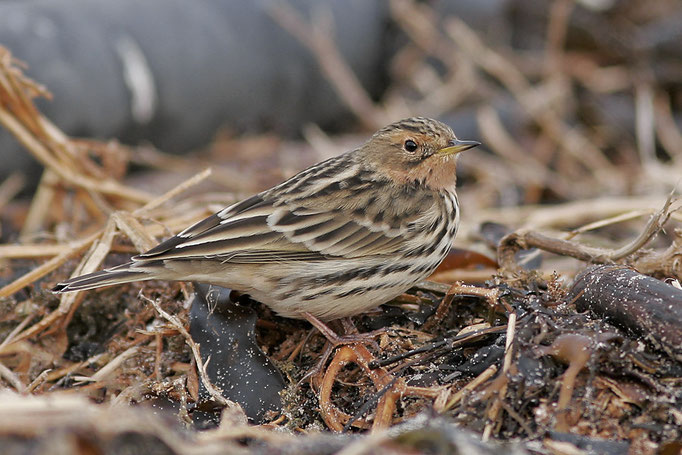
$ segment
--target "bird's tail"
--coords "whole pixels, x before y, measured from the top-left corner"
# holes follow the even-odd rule
[[[150,270],[139,267],[140,263],[130,262],[112,268],[72,278],[63,282],[57,284],[52,290],[53,293],[62,293],[92,289],[106,286],[153,279],[157,276]]]

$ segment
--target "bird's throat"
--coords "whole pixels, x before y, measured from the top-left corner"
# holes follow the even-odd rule
[[[454,190],[456,182],[456,165],[454,157],[441,157],[435,156],[424,161],[418,165],[408,170],[397,170],[393,169],[389,171],[389,176],[395,183],[405,185],[417,185],[424,186],[434,191],[449,190]]]

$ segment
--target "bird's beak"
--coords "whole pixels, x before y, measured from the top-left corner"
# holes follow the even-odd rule
[[[480,145],[480,142],[475,141],[471,141],[461,140],[456,139],[451,141],[447,147],[438,150],[435,154],[443,156],[457,154],[459,153]]]

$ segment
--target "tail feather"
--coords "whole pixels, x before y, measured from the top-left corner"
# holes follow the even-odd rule
[[[108,269],[72,278],[63,282],[57,284],[52,290],[53,293],[62,293],[76,291],[87,290],[101,287],[138,281],[154,279],[155,275],[151,271],[142,269],[137,267],[133,267],[134,262],[131,262]]]

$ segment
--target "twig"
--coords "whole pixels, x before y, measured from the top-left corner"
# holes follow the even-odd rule
[[[646,210],[651,211],[652,207],[659,206],[662,195],[657,196],[625,197],[605,197],[575,201],[552,205],[530,205],[482,210],[462,219],[463,223],[471,223],[475,225],[483,221],[495,221],[503,224],[519,226],[528,230],[539,229],[573,227],[577,224],[599,220],[634,210]],[[682,221],[682,216],[673,212],[672,218]]]
[[[132,215],[128,212],[117,212],[112,215],[112,218],[117,227],[131,240],[136,249],[140,252],[146,251],[152,248],[157,242],[155,238],[149,234],[143,225]]]
[[[653,87],[649,81],[639,81],[635,86],[635,127],[637,146],[642,164],[646,168],[650,168],[655,165],[659,164],[655,154],[655,132],[654,109],[654,98]],[[655,184],[661,182],[651,182]]]
[[[7,297],[18,291],[23,287],[41,278],[56,269],[73,256],[81,252],[89,246],[97,239],[99,233],[78,242],[66,251],[54,257],[48,261],[0,289],[0,297]]]
[[[567,235],[565,239],[568,240],[578,235],[589,231],[598,229],[615,224],[635,219],[647,214],[651,214],[655,210],[651,209],[645,209],[641,210],[634,210],[611,217],[610,217],[586,224],[570,231]]]
[[[509,234],[502,239],[498,247],[498,261],[502,268],[508,270],[515,270],[516,266],[514,256],[517,251],[530,248],[538,248],[556,254],[573,257],[586,262],[595,263],[613,263],[633,254],[639,250],[655,236],[661,229],[670,216],[670,210],[673,194],[670,194],[662,209],[653,214],[646,226],[639,236],[619,249],[613,250],[587,246],[576,242],[550,237],[535,231],[523,230]]]
[[[490,365],[489,367],[462,388],[455,393],[447,404],[444,408],[444,412],[450,409],[456,405],[463,398],[465,394],[471,392],[475,389],[481,384],[485,382],[496,374],[499,368],[495,365]]]
[[[516,317],[517,319],[516,313],[513,312],[509,314],[509,318],[507,328],[505,348],[505,354],[503,366],[503,373],[508,372],[510,367],[513,354],[513,345],[515,333]]]
[[[47,381],[49,374],[53,369],[46,369],[41,372],[25,389],[24,393],[31,393],[38,387]]]
[[[58,380],[79,370],[84,367],[97,363],[100,359],[106,355],[105,353],[101,353],[92,356],[85,360],[71,365],[54,370],[49,371],[47,374],[46,381],[50,382]]]
[[[23,187],[25,183],[25,179],[23,175],[17,172],[14,172],[5,179],[0,185],[0,210],[19,193]]]
[[[562,60],[564,56],[564,49],[570,16],[575,5],[573,1],[569,0],[555,0],[550,7],[545,52],[546,56],[544,60],[545,65],[544,70],[545,74],[550,78],[565,77],[563,70]]]
[[[5,111],[0,106],[0,122],[47,168],[53,171],[65,181],[75,186],[100,192],[105,194],[118,196],[127,199],[138,202],[146,202],[150,200],[151,196],[141,191],[130,188],[110,179],[99,181],[93,179],[87,176],[72,171],[72,169],[66,166],[53,156],[48,147],[46,146],[27,129],[16,120],[12,115]]]
[[[0,363],[0,377],[4,378],[7,382],[19,392],[23,392],[25,389],[25,387],[19,378],[12,370],[7,367],[2,363]]]
[[[528,436],[531,436],[533,433],[530,427],[527,423],[513,408],[513,407],[503,401],[500,401],[503,410],[509,414],[522,428]]]
[[[617,261],[636,252],[645,245],[657,234],[662,230],[663,226],[668,220],[671,213],[670,208],[673,198],[674,193],[671,192],[662,209],[652,215],[641,234],[631,242],[612,252],[609,259],[613,261]]]
[[[446,283],[462,282],[472,284],[481,284],[492,278],[497,272],[497,268],[489,267],[476,269],[447,269],[435,273],[428,278],[431,280]]]
[[[45,217],[50,213],[50,208],[53,203],[55,192],[55,186],[58,181],[58,177],[51,169],[45,169],[41,177],[40,183],[35,194],[32,199],[28,214],[21,230],[20,239],[24,241],[31,236],[40,231],[44,224]]]
[[[673,235],[673,241],[667,249],[661,252],[652,252],[637,258],[635,262],[635,267],[641,274],[654,275],[658,274],[668,277],[676,277],[678,280],[682,280],[682,229],[675,229]]]
[[[5,338],[0,345],[0,354],[2,354],[5,347],[11,343],[14,339],[16,335],[22,331],[31,321],[37,314],[30,313],[15,327],[13,329]]]
[[[136,355],[140,350],[140,346],[134,346],[127,349],[112,359],[89,378],[91,380],[96,382],[104,380],[116,370],[128,359]]]
[[[666,94],[660,93],[654,100],[655,119],[656,133],[662,145],[671,157],[678,168],[682,165],[682,134],[675,121],[671,111],[669,98]]]
[[[145,204],[144,206],[133,211],[133,215],[138,216],[142,215],[158,207],[179,194],[196,185],[209,177],[212,173],[212,168],[207,168],[202,171],[189,178],[165,193],[153,199]]]

